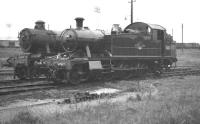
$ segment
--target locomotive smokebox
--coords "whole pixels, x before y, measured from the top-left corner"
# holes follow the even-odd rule
[[[84,18],[80,17],[76,17],[78,18],[75,18],[76,22],[76,28],[78,29],[82,29],[83,28],[83,24]]]
[[[21,49],[25,52],[34,53],[45,53],[58,52],[62,51],[62,47],[60,43],[60,33],[62,32],[58,32],[49,30],[45,30],[45,28],[38,25],[37,26],[36,24],[35,29],[31,29],[27,28],[23,29],[19,34],[19,40]]]

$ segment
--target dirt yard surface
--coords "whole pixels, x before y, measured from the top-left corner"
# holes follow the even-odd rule
[[[28,93],[15,94],[4,96],[0,96],[0,123],[13,124],[18,124],[22,123],[27,124],[61,124],[65,123],[74,124],[124,124],[128,123],[133,124],[199,124],[200,120],[200,76],[186,76],[184,77],[174,77],[159,79],[147,79],[139,81],[135,80],[126,80],[106,82],[91,82],[82,84],[78,86],[64,86],[64,85],[57,89],[30,92]],[[117,95],[115,98],[110,98],[102,99],[96,102],[94,101],[74,104],[70,105],[65,103],[59,104],[55,101],[68,97],[75,92],[92,91],[104,88],[111,88],[123,91],[127,91],[126,93]],[[185,66],[200,65],[200,50],[188,49],[183,51],[177,50],[178,61],[177,66]],[[29,106],[30,104],[37,103],[41,103],[43,102],[49,103],[37,106]],[[21,104],[21,107],[14,107]],[[12,109],[5,109],[10,107]]]
[[[178,49],[177,52],[177,56],[178,60],[177,65],[180,66],[193,66],[197,65],[200,66],[200,49],[183,49],[183,51],[180,49]]]
[[[44,90],[40,91],[34,91],[16,94],[15,94],[0,96],[1,101],[0,102],[0,108],[3,107],[10,106],[8,105],[19,101],[27,101],[35,99],[37,102],[37,98],[38,100],[51,99],[57,99],[70,97],[70,95],[80,92],[92,91],[105,88],[110,88],[117,89],[123,91],[137,91],[139,86],[139,88],[140,90],[147,91],[151,84],[149,80],[144,80],[139,82],[139,84],[138,85],[138,81],[127,81],[123,80],[121,81],[103,82],[102,81],[90,82],[81,84],[77,86],[70,85],[60,84],[57,89]]]

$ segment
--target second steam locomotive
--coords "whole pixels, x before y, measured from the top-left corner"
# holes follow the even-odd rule
[[[123,31],[115,24],[110,35],[106,35],[102,30],[90,30],[89,28],[83,27],[84,18],[76,18],[76,28],[67,29],[61,32],[50,31],[45,29],[45,23],[42,21],[37,21],[34,29],[30,29],[26,28],[21,31],[19,36],[20,46],[25,53],[20,56],[14,57],[13,62],[16,76],[21,79],[26,78],[35,78],[45,76],[48,78],[57,82],[69,82],[73,84],[77,84],[92,78],[98,78],[100,77],[109,78],[116,74],[125,76],[130,75],[137,75],[138,73],[153,72],[157,74],[161,73],[163,69],[168,69],[177,61],[176,56],[176,48],[175,43],[170,35],[166,33],[166,29],[159,25],[154,25],[141,22],[136,22],[128,25]]]

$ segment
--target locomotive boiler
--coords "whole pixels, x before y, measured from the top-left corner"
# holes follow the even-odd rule
[[[46,30],[45,27],[45,22],[41,21],[37,21],[34,29],[32,29],[26,28],[21,31],[19,35],[19,39],[21,48],[24,52],[33,53],[50,53],[54,52],[56,53],[61,52],[63,51],[61,43],[60,36],[61,32],[58,32],[50,30]]]
[[[61,34],[61,40],[64,47],[66,51],[71,51],[82,48],[84,49],[85,46],[98,50],[102,44],[103,39],[105,35],[103,31],[99,30],[91,30],[87,27],[83,27],[83,24],[84,18],[78,17],[79,18],[75,18],[76,22],[76,28],[72,29],[73,28],[64,30]]]

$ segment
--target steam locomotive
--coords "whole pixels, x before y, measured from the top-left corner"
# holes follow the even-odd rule
[[[72,28],[59,32],[44,29],[46,24],[42,21],[37,21],[34,29],[25,28],[20,32],[19,37],[20,45],[25,54],[15,57],[13,64],[15,69],[15,74],[19,79],[28,78],[35,78],[43,75],[52,80],[58,82],[63,82],[67,83],[78,84],[92,78],[100,78],[98,77],[110,78],[114,75],[121,75],[125,76],[139,74],[137,73],[153,72],[157,74],[161,73],[163,69],[168,69],[177,61],[176,56],[176,45],[171,36],[166,33],[166,29],[159,25],[148,24],[141,22],[137,22],[130,24],[122,31],[119,25],[114,25],[110,35],[106,35],[102,30],[91,30],[87,27],[83,27],[83,23],[84,19],[79,17],[75,19],[76,21],[76,28]]]

